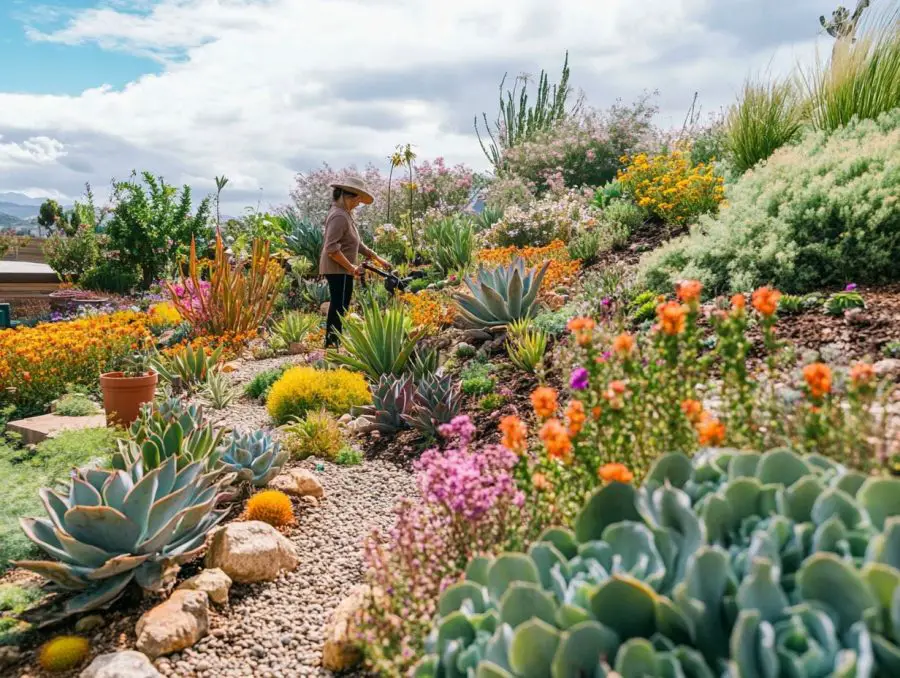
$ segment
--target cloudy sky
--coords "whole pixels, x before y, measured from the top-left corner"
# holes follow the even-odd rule
[[[498,83],[504,72],[536,74],[545,66],[555,78],[568,48],[573,84],[584,91],[590,104],[601,106],[657,89],[661,124],[679,126],[696,90],[705,110],[718,110],[729,103],[747,74],[767,69],[782,72],[813,57],[816,40],[829,47],[818,26],[818,15],[832,11],[836,0],[395,0],[0,0],[0,191],[73,199],[88,180],[103,197],[112,177],[123,178],[134,168],[148,169],[204,194],[214,190],[213,177],[224,173],[231,181],[223,197],[223,210],[239,215],[245,205],[285,203],[295,173],[328,163],[382,163],[397,143],[414,143],[421,157],[437,157],[487,168],[472,130],[473,115],[484,110],[495,113]]]

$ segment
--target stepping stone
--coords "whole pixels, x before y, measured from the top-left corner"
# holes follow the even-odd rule
[[[35,444],[54,436],[62,431],[95,428],[105,428],[107,423],[105,413],[79,417],[63,416],[51,413],[7,423],[7,430],[20,434],[24,444]]]

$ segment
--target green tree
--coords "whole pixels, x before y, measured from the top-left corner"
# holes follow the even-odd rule
[[[142,172],[139,182],[137,172],[132,172],[130,180],[114,182],[112,200],[114,206],[107,230],[110,249],[118,251],[118,260],[127,266],[139,266],[141,273],[141,284],[145,290],[182,256],[187,254],[192,239],[196,239],[198,248],[202,251],[211,240],[212,232],[210,225],[210,198],[206,197],[199,204],[195,213],[191,213],[191,191],[188,185],[183,186],[180,195],[175,187],[167,184],[162,177],[156,177],[150,172]]]
[[[39,214],[37,220],[38,225],[45,228],[49,235],[57,230],[59,221],[65,218],[64,210],[60,204],[55,200],[51,199],[47,199],[39,208]]]

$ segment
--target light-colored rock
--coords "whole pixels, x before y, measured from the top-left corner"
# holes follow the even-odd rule
[[[881,360],[874,363],[873,367],[876,374],[879,378],[889,377],[894,378],[900,377],[900,359],[891,358]]]
[[[222,366],[221,371],[224,373],[231,373],[237,371],[241,368],[242,363],[238,360],[225,362]]]
[[[186,590],[176,590],[169,599],[145,613],[139,620],[135,630],[137,638],[136,648],[153,659],[191,647],[208,632],[208,596],[204,591]]]
[[[309,496],[319,498],[324,497],[324,490],[320,482],[310,471],[303,469],[294,469],[278,475],[269,482],[268,486],[283,492],[289,495],[300,497]]]
[[[78,620],[74,627],[75,631],[80,634],[87,634],[104,625],[104,620],[102,616],[98,615],[88,615]]]
[[[349,669],[359,664],[362,658],[361,650],[355,641],[354,625],[353,620],[356,613],[366,602],[371,595],[371,588],[367,585],[357,585],[351,591],[347,597],[339,604],[325,630],[325,641],[323,649],[322,665],[325,669],[337,672]]]
[[[0,669],[3,669],[17,662],[21,659],[21,652],[15,646],[0,646]]]
[[[278,475],[268,482],[268,486],[269,488],[281,491],[289,495],[298,496],[298,490],[296,482],[290,473],[283,473]]]
[[[55,414],[46,414],[10,422],[6,425],[8,430],[20,435],[22,444],[36,444],[63,431],[106,427],[107,423],[105,414],[100,414],[77,417],[63,416]]]
[[[370,424],[365,417],[361,416],[348,422],[346,425],[347,430],[352,433],[356,433],[360,431]]]
[[[79,674],[79,678],[161,678],[161,675],[152,664],[147,656],[140,652],[129,650],[128,651],[116,652],[99,655],[94,659],[88,667]]]
[[[301,504],[307,505],[311,507],[315,507],[319,505],[319,500],[312,496],[307,495],[300,497]]]
[[[346,424],[352,421],[353,421],[353,416],[348,413],[344,413],[338,420],[338,422],[342,424]]]
[[[206,569],[199,574],[185,581],[178,586],[176,590],[194,590],[206,592],[210,600],[214,603],[223,605],[228,603],[229,590],[232,584],[231,578],[224,572],[220,569],[214,568],[212,569]]]
[[[219,568],[235,582],[246,583],[274,580],[282,570],[293,571],[300,563],[295,546],[272,526],[259,521],[248,521],[244,522],[234,522],[219,528],[213,535],[205,560],[206,568]]]

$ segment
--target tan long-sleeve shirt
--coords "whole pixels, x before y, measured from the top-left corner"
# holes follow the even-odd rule
[[[323,248],[319,263],[319,274],[345,274],[349,272],[332,259],[329,255],[339,251],[355,266],[360,251],[367,258],[374,257],[374,252],[362,243],[357,229],[349,213],[341,207],[334,205],[326,216]]]

